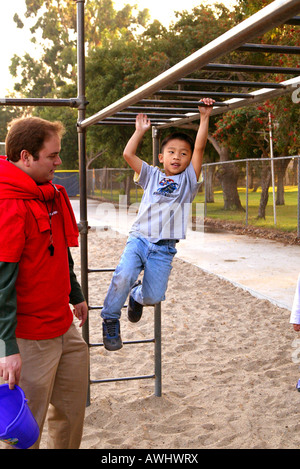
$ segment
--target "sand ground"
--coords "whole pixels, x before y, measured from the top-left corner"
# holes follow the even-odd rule
[[[264,300],[258,298],[226,281],[205,272],[196,266],[175,257],[165,301],[162,305],[162,397],[154,396],[154,379],[95,384],[91,384],[91,404],[87,407],[82,449],[244,449],[299,448],[300,440],[299,408],[300,394],[295,387],[299,373],[297,333],[293,331],[289,321],[289,311]],[[108,352],[102,347],[92,348],[91,353],[91,379],[152,374],[154,369],[153,344],[124,345],[120,351]],[[126,237],[122,235],[100,238],[95,230],[89,232],[89,267],[115,268],[126,242]],[[153,308],[147,307],[140,322],[136,324],[128,323],[125,310],[120,321],[123,340],[153,338]],[[96,273],[89,276],[90,305],[102,305],[112,273]],[[90,314],[90,342],[102,342],[100,314],[95,311]],[[78,249],[73,249],[73,257],[78,267],[80,259]]]

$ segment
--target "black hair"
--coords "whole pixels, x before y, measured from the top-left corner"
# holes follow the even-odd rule
[[[194,140],[188,135],[184,133],[179,132],[175,132],[165,137],[161,144],[161,153],[162,153],[165,146],[170,140],[176,139],[181,140],[186,142],[190,145],[191,149],[192,154],[193,153],[194,147]]]

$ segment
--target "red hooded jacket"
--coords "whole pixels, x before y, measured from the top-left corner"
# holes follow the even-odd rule
[[[19,263],[18,277],[15,285],[17,294],[17,320],[16,337],[33,340],[49,339],[64,334],[70,326],[73,320],[73,315],[69,305],[70,283],[70,278],[68,258],[68,247],[78,246],[78,229],[71,205],[65,190],[62,186],[55,186],[51,183],[37,185],[31,177],[3,157],[0,157],[0,262]],[[48,248],[51,243],[54,247],[53,256]]]

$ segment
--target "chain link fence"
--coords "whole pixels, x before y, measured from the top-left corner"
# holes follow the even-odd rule
[[[203,188],[204,216],[208,218],[225,220],[253,226],[279,229],[283,231],[300,232],[299,217],[299,196],[300,192],[299,187],[300,180],[299,165],[299,155],[285,157],[252,159],[213,163],[203,165],[203,173],[204,181]]]
[[[298,237],[300,236],[300,178],[299,155],[274,158],[267,158],[240,160],[203,164],[202,181],[193,205],[204,204],[204,218],[209,219],[237,223],[247,226],[270,228],[276,228],[283,231],[296,232]],[[131,169],[102,168],[102,169],[88,170],[88,182],[87,187],[88,197],[118,203],[121,195],[126,196],[127,205],[140,202],[143,192],[133,181],[134,173]],[[193,213],[197,213],[197,209],[193,209]]]
[[[134,182],[134,172],[132,169],[122,168],[104,168],[100,169],[87,170],[87,196],[93,198],[97,198],[112,202],[118,203],[120,195],[125,195],[127,199],[127,204],[129,205],[133,203],[140,202],[143,192]]]

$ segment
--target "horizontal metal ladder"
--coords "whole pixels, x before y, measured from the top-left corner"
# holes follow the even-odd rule
[[[150,339],[123,341],[123,345],[133,345],[143,343],[154,343],[154,373],[150,375],[138,376],[131,376],[115,378],[91,379],[89,375],[89,383],[91,384],[111,382],[118,381],[125,381],[139,379],[155,379],[155,395],[159,397],[161,396],[162,381],[161,376],[161,303],[157,303],[159,304],[154,305],[154,338]],[[88,269],[88,273],[97,273],[114,272],[115,268],[103,268],[99,269]],[[104,345],[103,343],[92,343],[88,342],[89,348],[96,347],[100,347]],[[104,306],[89,306],[89,311],[97,310],[101,310]],[[127,307],[125,304],[123,308]]]

